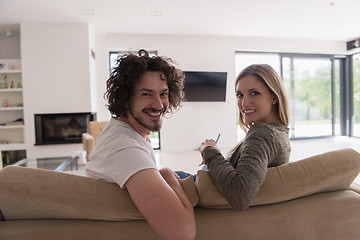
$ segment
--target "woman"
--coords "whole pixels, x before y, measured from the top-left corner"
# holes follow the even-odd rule
[[[248,208],[259,190],[264,181],[267,172],[267,168],[277,166],[288,162],[291,148],[288,134],[289,130],[288,126],[289,122],[288,105],[286,96],[282,81],[273,68],[265,64],[257,64],[246,67],[238,76],[235,83],[237,102],[239,110],[239,122],[240,126],[246,133],[245,138],[236,146],[227,159],[225,159],[217,148],[214,140],[207,140],[200,145],[199,150],[203,158],[203,163],[207,164],[209,173],[218,189],[223,195],[233,209],[240,210]]]

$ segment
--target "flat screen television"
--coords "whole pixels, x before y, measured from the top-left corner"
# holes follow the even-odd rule
[[[227,72],[216,72],[194,71],[184,71],[185,76],[184,89],[185,94],[185,98],[187,102],[219,102],[226,101],[226,90],[227,76]]]

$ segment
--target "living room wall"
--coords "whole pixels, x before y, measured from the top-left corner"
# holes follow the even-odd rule
[[[82,144],[51,145],[35,146],[34,114],[39,113],[58,113],[89,112],[93,111],[91,97],[92,88],[90,83],[93,79],[90,69],[93,60],[90,56],[90,45],[89,28],[87,24],[77,23],[25,23],[21,25],[21,49],[23,88],[25,131],[25,139],[27,154],[28,158],[46,157],[69,156],[75,155],[77,151],[82,149]]]
[[[113,50],[124,50],[144,48],[150,50],[157,50],[159,54],[171,57],[184,71],[223,71],[228,73],[227,97],[226,102],[185,102],[180,110],[164,121],[163,127],[161,131],[161,145],[162,151],[170,151],[191,150],[197,148],[205,138],[215,138],[220,132],[222,135],[218,145],[224,149],[228,149],[237,143],[236,125],[237,113],[234,92],[235,66],[234,67],[235,51],[253,51],[342,54],[346,53],[344,42],[262,38],[176,35],[138,35],[118,34],[96,35],[86,23],[23,23],[21,27],[21,53],[23,69],[25,117],[25,134],[28,157],[52,157],[73,155],[83,148],[81,144],[54,145],[48,146],[34,146],[35,140],[33,114],[38,113],[81,112],[97,112],[98,121],[108,120],[110,116],[106,108],[103,96],[105,89],[105,82],[108,77],[108,51]],[[91,55],[91,49],[96,54],[94,59]]]
[[[157,50],[159,55],[164,55],[170,57],[178,63],[178,67],[185,71],[220,71],[228,73],[227,84],[227,102],[185,102],[182,108],[171,117],[165,120],[161,132],[161,151],[174,151],[196,149],[205,138],[215,138],[221,132],[221,136],[218,146],[223,149],[229,149],[237,143],[236,125],[237,117],[237,110],[234,92],[235,66],[235,51],[289,52],[304,53],[345,54],[345,43],[328,41],[313,41],[305,40],[238,37],[201,36],[171,35],[134,35],[110,34],[96,37],[98,100],[98,120],[108,120],[109,116],[102,96],[105,90],[105,82],[108,76],[108,51],[113,50],[143,49],[152,50]]]

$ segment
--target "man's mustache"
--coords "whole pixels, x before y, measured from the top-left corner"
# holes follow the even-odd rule
[[[167,109],[168,108],[163,107],[165,108],[163,108],[159,110],[160,109],[151,108],[147,108],[143,109],[143,111],[148,112],[156,112],[165,113]]]

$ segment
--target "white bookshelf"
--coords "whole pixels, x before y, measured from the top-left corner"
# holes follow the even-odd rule
[[[0,144],[0,169],[2,166],[2,157],[6,151],[14,151],[25,150],[26,148],[24,141],[24,123],[13,123],[20,119],[24,120],[24,116],[22,79],[21,60],[19,59],[0,59]]]

